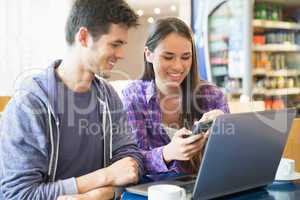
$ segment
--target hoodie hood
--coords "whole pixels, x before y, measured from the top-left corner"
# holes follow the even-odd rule
[[[16,91],[19,94],[25,94],[30,93],[32,94],[43,102],[51,112],[56,121],[58,121],[58,117],[56,108],[57,102],[57,93],[58,95],[57,89],[55,73],[55,69],[61,64],[61,60],[58,60],[54,62],[49,66],[48,66],[46,70],[42,69],[33,75],[32,74],[28,77],[24,77],[26,79],[21,81],[21,85],[17,86]]]
[[[55,74],[55,69],[58,68],[62,61],[63,60],[56,60],[48,66],[46,70],[42,69],[33,75],[32,74],[28,77],[21,81],[22,84],[16,87],[16,92],[25,94],[29,92],[33,94],[43,102],[50,110],[52,114],[56,121],[58,121],[57,99],[58,93],[57,88],[57,82]],[[95,78],[92,83],[98,90],[97,96],[101,101],[105,102],[105,94],[100,91],[106,91],[106,88],[100,82],[105,81],[100,78]]]
[[[55,70],[61,64],[62,60],[56,60],[45,69],[40,71],[37,73],[24,78],[26,79],[21,81],[23,84],[16,88],[16,94],[21,95],[26,95],[29,93],[34,96],[42,102],[45,106],[47,110],[42,110],[47,116],[49,123],[50,132],[49,137],[51,148],[48,176],[49,174],[50,180],[54,181],[56,172],[57,161],[59,150],[60,133],[60,128],[59,126],[60,122],[58,113],[58,83],[57,78]],[[105,81],[101,79],[95,78],[92,83],[97,89],[97,96],[100,103],[100,113],[107,109],[107,99],[105,96],[106,89],[104,84],[99,83]],[[105,140],[110,145],[105,145],[104,156],[104,165],[107,165],[112,154],[111,133],[105,136]],[[113,122],[110,120],[105,120],[105,124],[110,124]]]

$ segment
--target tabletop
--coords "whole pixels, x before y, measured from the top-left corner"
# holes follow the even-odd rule
[[[263,188],[250,190],[220,198],[218,199],[240,200],[248,200],[252,199],[259,200],[299,200],[300,198],[300,181],[294,181],[290,182],[273,182],[273,184],[266,186],[268,187]],[[124,192],[122,196],[122,200],[147,200],[147,197],[142,196],[133,194],[128,192]]]

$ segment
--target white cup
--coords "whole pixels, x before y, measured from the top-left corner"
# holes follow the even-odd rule
[[[282,191],[268,190],[269,195],[273,197],[274,199],[287,200],[292,200],[297,199],[296,196],[297,192],[295,191]]]
[[[283,158],[282,158],[279,164],[277,171],[276,176],[285,177],[287,177],[293,175],[295,171],[295,161],[291,159]]]
[[[158,185],[150,186],[148,189],[148,200],[185,200],[186,198],[186,193],[184,189],[180,187],[175,185],[161,184],[162,185]]]

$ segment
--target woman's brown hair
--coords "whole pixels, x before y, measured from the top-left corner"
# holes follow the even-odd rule
[[[191,42],[192,46],[192,65],[190,70],[188,74],[181,84],[182,98],[182,112],[180,118],[180,125],[190,129],[193,124],[194,119],[202,118],[198,110],[195,106],[193,101],[193,97],[194,93],[197,88],[198,84],[201,82],[199,78],[198,68],[196,54],[196,50],[194,42],[193,34],[191,30],[186,23],[179,19],[174,17],[170,17],[166,18],[158,19],[153,25],[150,30],[150,32],[145,45],[152,53],[162,40],[172,33],[175,33],[187,39]],[[144,63],[145,69],[141,80],[155,80],[155,76],[152,63],[147,62],[144,54]]]
[[[162,40],[172,33],[175,33],[187,39],[191,42],[192,46],[192,65],[190,70],[188,74],[181,84],[182,98],[182,112],[180,116],[180,125],[185,127],[191,129],[195,119],[201,119],[202,114],[196,107],[193,96],[196,94],[196,90],[201,82],[199,77],[195,45],[192,31],[183,21],[177,18],[171,17],[167,17],[169,18],[158,19],[153,25],[150,30],[150,32],[145,45],[152,53]],[[148,63],[144,54],[144,62],[145,70],[142,79],[148,81],[155,80],[155,76],[152,63]],[[194,173],[196,173],[200,164],[201,159],[200,155],[194,157],[191,161],[190,165],[185,167],[191,168]]]

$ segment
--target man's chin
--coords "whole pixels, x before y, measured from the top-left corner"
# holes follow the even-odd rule
[[[107,79],[111,77],[111,75],[110,71],[103,71],[105,72],[101,72],[100,71],[99,76],[105,79]]]

